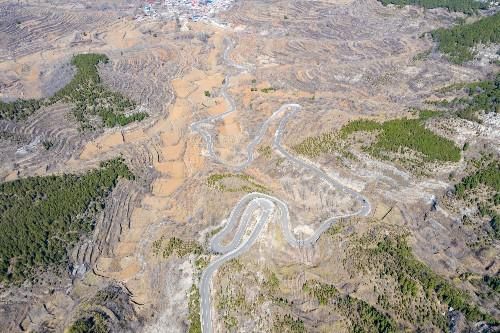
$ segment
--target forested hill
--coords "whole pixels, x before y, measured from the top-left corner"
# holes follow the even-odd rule
[[[439,43],[439,49],[442,53],[446,54],[451,61],[459,64],[473,59],[475,54],[473,48],[480,44],[500,43],[500,12],[491,16],[482,18],[470,24],[461,24],[448,29],[441,28],[431,32],[432,38]]]
[[[472,121],[481,122],[481,120],[477,115],[482,112],[487,113],[500,113],[500,72],[489,79],[470,83],[456,84],[442,88],[441,93],[454,93],[461,92],[461,96],[451,99],[449,98],[434,102],[428,102],[430,103],[455,113],[461,118],[467,119]]]
[[[67,174],[55,176],[39,177],[33,177],[0,184],[0,283],[19,283],[49,269],[63,268],[68,260],[68,251],[71,247],[83,234],[92,230],[95,219],[95,213],[104,207],[104,199],[114,187],[121,176],[132,180],[133,176],[121,158],[102,163],[101,168],[90,171],[83,175],[73,175]]]
[[[385,5],[392,4],[401,6],[410,5],[415,5],[430,9],[437,8],[446,8],[451,11],[459,12],[463,12],[469,14],[473,13],[480,9],[487,9],[489,6],[489,1],[463,0],[378,0]]]

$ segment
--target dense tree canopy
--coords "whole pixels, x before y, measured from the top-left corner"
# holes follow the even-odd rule
[[[419,119],[409,119],[405,118],[392,120],[381,123],[371,120],[361,119],[350,122],[342,127],[339,133],[330,132],[314,137],[309,137],[299,144],[293,147],[295,152],[314,158],[321,153],[327,153],[339,148],[339,139],[344,140],[356,132],[376,132],[376,139],[367,148],[367,152],[377,157],[386,158],[387,152],[398,153],[408,149],[421,154],[424,161],[450,161],[454,162],[459,161],[461,156],[460,149],[450,140],[436,134],[424,126],[425,121],[429,118],[436,115],[436,112],[425,110],[419,112]]]
[[[415,5],[430,9],[437,8],[447,8],[448,10],[467,13],[470,14],[480,9],[484,9],[488,8],[488,2],[484,1],[472,0],[378,0],[385,5],[392,4],[401,6],[408,5]]]
[[[439,43],[439,51],[447,55],[451,62],[459,64],[474,59],[474,47],[480,44],[500,43],[500,13],[497,14],[483,18],[471,24],[461,24],[448,29],[443,28],[435,30],[431,32],[433,39]]]
[[[479,213],[483,216],[490,216],[490,222],[489,222],[492,232],[494,238],[500,239],[500,215],[497,208],[500,204],[500,161],[492,159],[489,155],[488,157],[483,157],[479,160],[473,161],[476,166],[476,170],[463,178],[459,183],[455,185],[455,192],[458,197],[464,199],[470,195],[470,192],[480,186],[489,188],[492,194],[487,200],[478,200],[476,199]]]
[[[455,187],[457,195],[462,196],[466,190],[473,189],[482,184],[491,187],[495,192],[500,192],[500,161],[493,160],[481,167],[474,173],[463,178]]]
[[[34,99],[30,99],[28,100],[19,100],[12,102],[7,103],[0,101],[0,119],[4,119],[19,120],[23,119],[27,117],[36,111],[42,106],[42,102],[38,100]]]
[[[433,161],[459,161],[461,156],[459,148],[450,140],[440,136],[427,129],[423,125],[426,115],[418,119],[410,119],[404,118],[387,121],[383,123],[379,123],[369,120],[358,120],[350,122],[342,128],[341,133],[344,137],[352,133],[360,131],[379,131],[376,142],[368,150],[378,156],[383,151],[397,152],[403,148],[408,148],[422,154],[426,160]]]
[[[500,73],[497,73],[493,78],[481,81],[469,83],[455,84],[441,89],[440,92],[444,93],[462,90],[465,96],[458,97],[454,98],[450,101],[446,99],[439,101],[427,102],[454,112],[460,117],[472,121],[481,122],[478,116],[478,112],[491,113],[491,112],[500,113]]]
[[[75,175],[65,174],[56,176],[38,177],[32,177],[0,184],[0,252],[0,282],[21,282],[35,273],[37,269],[59,266],[67,262],[67,252],[70,246],[76,242],[82,234],[91,230],[93,226],[95,213],[103,207],[105,197],[115,185],[119,177],[132,178],[132,174],[120,158],[103,163],[99,169],[93,170],[83,175]]]

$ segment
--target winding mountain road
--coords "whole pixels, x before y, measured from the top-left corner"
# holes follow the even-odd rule
[[[199,133],[206,142],[208,153],[212,159],[231,169],[239,171],[244,169],[252,163],[255,149],[266,133],[271,122],[283,114],[273,138],[273,148],[290,161],[310,171],[337,190],[344,193],[359,202],[361,208],[352,213],[331,217],[322,222],[318,229],[306,239],[298,240],[290,229],[290,216],[287,203],[273,196],[256,192],[245,195],[234,207],[224,228],[215,235],[210,241],[210,246],[212,251],[222,255],[211,262],[202,273],[200,284],[200,295],[201,299],[200,316],[203,333],[209,333],[213,331],[211,295],[211,285],[214,274],[225,262],[237,257],[251,248],[268,222],[275,216],[278,218],[284,237],[292,247],[303,247],[313,245],[329,227],[339,219],[354,216],[365,216],[370,213],[371,207],[367,199],[355,191],[340,184],[319,168],[290,154],[281,144],[282,135],[287,123],[302,107],[298,104],[285,104],[278,109],[264,122],[254,138],[247,147],[247,157],[245,162],[237,165],[231,165],[222,160],[215,154],[212,136],[205,126],[211,126],[236,110],[234,100],[228,95],[229,76],[226,76],[221,94],[227,100],[230,107],[228,112],[193,123],[191,129]],[[244,66],[234,65],[228,58],[228,52],[232,46],[231,42],[226,48],[223,55],[225,61],[231,66],[241,70],[247,70]],[[222,245],[222,239],[237,227],[237,229],[231,242],[226,245]],[[257,223],[249,224],[256,219]]]

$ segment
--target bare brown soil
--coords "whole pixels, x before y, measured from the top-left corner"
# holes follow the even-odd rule
[[[0,291],[0,326],[12,332],[50,327],[59,332],[72,321],[89,295],[111,283],[119,283],[127,292],[136,315],[133,319],[146,332],[182,332],[186,331],[187,291],[198,278],[192,257],[163,260],[152,255],[151,243],[162,236],[206,241],[206,233],[220,225],[244,192],[221,192],[206,185],[209,175],[229,171],[207,157],[204,140],[190,129],[190,123],[228,111],[229,104],[221,94],[224,79],[230,77],[228,93],[235,99],[237,110],[211,128],[217,156],[233,165],[246,159],[246,148],[265,120],[284,103],[300,103],[304,109],[288,124],[283,139],[290,148],[307,137],[338,129],[349,120],[365,117],[382,120],[405,116],[409,107],[423,107],[426,99],[436,98],[436,90],[451,83],[482,79],[493,67],[453,66],[433,52],[426,60],[413,60],[414,56],[433,47],[431,40],[419,37],[426,31],[452,24],[454,16],[442,10],[384,7],[374,0],[274,1],[236,1],[233,8],[218,15],[220,21],[228,24],[224,28],[208,22],[186,22],[189,31],[181,31],[174,22],[150,19],[134,20],[137,9],[122,1],[101,12],[92,1],[87,9],[63,2],[54,4],[25,1],[18,7],[15,1],[0,1],[0,22],[0,46],[0,99],[42,97],[72,76],[72,68],[61,69],[76,53],[95,52],[108,54],[111,62],[99,68],[103,83],[135,100],[150,115],[146,120],[119,128],[80,133],[68,105],[60,103],[41,109],[22,123],[0,120],[0,131],[17,135],[18,140],[0,138],[0,180],[7,181],[22,177],[85,171],[110,158],[122,155],[138,179],[133,182],[121,182],[110,198],[94,233],[71,253],[73,263],[85,266],[85,273],[58,280],[48,296],[37,286]],[[409,231],[415,255],[437,272],[452,279],[465,270],[481,275],[499,270],[498,243],[477,252],[466,246],[466,237],[456,222],[458,215],[444,210],[431,211],[431,197],[441,198],[450,186],[449,172],[464,169],[464,162],[437,168],[428,178],[417,177],[386,161],[378,161],[359,151],[354,161],[334,154],[321,156],[314,162],[342,183],[368,196],[374,208],[371,217],[346,223],[345,239],[323,239],[312,249],[291,249],[272,223],[250,253],[240,259],[247,271],[267,266],[287,281],[282,292],[297,302],[290,312],[305,318],[308,325],[317,320],[324,331],[346,331],[345,321],[330,319],[298,291],[306,279],[318,278],[371,303],[370,285],[363,276],[354,276],[341,265],[353,233],[369,232],[373,220]],[[354,210],[353,202],[273,151],[269,157],[259,153],[250,168],[243,171],[289,204],[295,234],[307,236],[328,216]],[[428,127],[460,144],[479,139],[477,147],[499,142],[495,132],[463,121],[451,124],[435,121]],[[286,313],[268,303],[239,314],[237,331],[268,331],[276,313]],[[226,64],[222,55],[229,40],[235,42],[228,58],[236,64],[245,64],[252,70],[240,71]],[[214,296],[217,302],[221,289],[235,283],[225,275],[229,269],[218,274]],[[260,146],[270,145],[277,123],[273,121]],[[216,327],[225,332],[221,311],[216,314]],[[52,140],[54,147],[46,151],[41,145],[42,140]],[[252,319],[263,318],[258,326]]]

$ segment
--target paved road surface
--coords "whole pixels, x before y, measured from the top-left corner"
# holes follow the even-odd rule
[[[279,115],[284,114],[274,135],[273,148],[285,158],[312,172],[337,190],[341,191],[359,202],[361,207],[358,211],[348,214],[331,217],[322,222],[319,228],[307,239],[298,240],[290,229],[290,216],[287,204],[276,197],[256,192],[245,195],[234,207],[224,228],[211,239],[210,246],[212,251],[222,255],[211,262],[202,273],[200,284],[200,291],[201,301],[200,314],[203,333],[209,333],[213,331],[212,319],[211,288],[212,278],[219,267],[250,249],[257,239],[266,224],[276,215],[286,240],[293,247],[303,247],[313,245],[330,226],[341,218],[356,216],[367,216],[371,210],[368,200],[360,194],[338,183],[319,168],[305,161],[290,154],[281,144],[282,135],[287,123],[302,107],[298,104],[285,104],[278,109],[264,122],[254,138],[247,147],[247,157],[245,162],[237,165],[230,165],[218,157],[214,150],[212,135],[204,127],[211,126],[236,110],[234,100],[228,95],[229,76],[226,76],[222,91],[223,97],[227,100],[230,107],[225,113],[196,122],[191,125],[191,129],[199,133],[204,139],[207,146],[208,153],[214,161],[239,172],[252,163],[255,149],[266,133],[271,122],[277,119]],[[229,65],[242,71],[247,69],[243,66],[233,64],[228,58],[228,53],[232,46],[230,42],[224,51],[223,58]],[[235,228],[237,228],[232,241],[226,245],[222,245],[222,239]],[[250,227],[253,228],[248,236],[244,236]],[[257,221],[254,225],[250,225],[256,216]]]
[[[203,271],[200,283],[202,329],[204,333],[212,333],[211,296],[211,284],[213,275],[222,264],[240,255],[249,249],[254,244],[264,227],[270,220],[275,211],[280,221],[282,231],[288,243],[292,246],[309,246],[315,243],[323,232],[327,230],[338,219],[357,215],[366,216],[371,210],[369,202],[360,194],[338,183],[319,168],[291,155],[282,147],[280,143],[284,127],[290,118],[301,109],[298,104],[288,104],[281,107],[275,114],[287,111],[287,115],[283,117],[275,134],[272,146],[287,159],[311,171],[328,183],[338,191],[342,191],[359,202],[361,207],[358,211],[340,216],[333,216],[322,222],[319,228],[307,239],[298,240],[290,229],[290,216],[287,204],[276,197],[260,193],[251,193],[244,196],[233,209],[230,215],[229,220],[223,229],[212,238],[210,244],[212,251],[222,254]],[[245,232],[248,228],[253,216],[257,216],[257,221],[249,237],[244,237]],[[237,228],[232,241],[226,245],[221,244],[226,235],[230,232]]]

